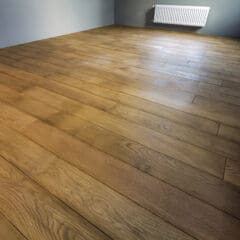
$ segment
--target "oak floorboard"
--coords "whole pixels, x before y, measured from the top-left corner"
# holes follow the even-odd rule
[[[10,164],[0,156],[0,162],[1,166],[0,171],[0,186],[1,190],[0,197],[0,212],[7,216],[10,221],[16,226],[27,239],[32,240],[38,240],[47,239],[45,240],[59,239],[64,240],[68,238],[83,240],[88,239],[111,240],[107,236],[85,220],[64,204],[51,195],[46,191],[33,182],[21,172]],[[1,142],[1,156],[3,154],[2,141]],[[1,127],[1,137],[3,128]],[[24,158],[18,160],[24,160]]]
[[[133,56],[135,55],[126,56],[127,52],[119,56],[119,53],[113,52],[108,53],[109,57],[113,57],[111,63],[116,67],[111,71],[114,72],[124,74],[127,78],[126,72],[122,71],[127,69],[133,78],[138,72],[142,75],[137,77],[149,84],[155,84],[163,87],[166,80],[170,87],[170,83],[183,91],[191,91],[200,94],[221,98],[221,101],[227,100],[227,95],[239,97],[239,92],[232,89],[226,89],[220,81],[215,83],[213,79],[210,85],[207,81],[197,81],[187,78],[174,76],[173,74],[161,72],[161,74],[148,70],[146,61],[150,61],[149,65],[159,64],[159,53],[155,51],[148,53],[148,55],[158,54],[157,58],[149,60],[148,58],[144,60],[145,65],[141,63],[144,61],[139,59],[139,55]],[[37,60],[39,59],[54,65],[58,65],[69,64],[70,69],[71,68],[85,62],[79,60],[80,57],[87,62],[88,66],[94,66],[94,63],[99,63],[103,68],[105,63],[103,53],[97,57],[93,55],[98,51],[104,49],[105,45],[85,48],[72,49],[67,45],[62,47],[68,47],[68,51],[64,53],[58,50],[51,52],[51,47],[48,47],[41,44],[38,44],[36,49],[36,43],[25,45],[18,49],[17,53],[23,56],[27,56]],[[236,64],[230,64],[226,66],[226,62],[219,69],[219,62],[217,66],[219,74],[228,69],[230,75],[234,72],[240,73]],[[186,51],[182,59],[177,59],[176,54],[170,56],[169,52],[166,54],[160,54],[170,62],[176,61],[177,66],[186,60]],[[215,62],[206,63],[205,68],[200,68],[199,65],[202,59],[200,58],[199,62],[195,62],[203,73],[208,69],[210,63],[212,72]],[[124,57],[128,58],[127,65],[124,61]],[[192,67],[194,66],[192,62],[187,65]],[[58,56],[64,57],[64,59],[59,58]],[[42,58],[47,55],[47,59]],[[211,92],[211,88],[216,91]],[[93,47],[95,51],[91,51]],[[105,49],[104,54],[107,54]],[[191,54],[191,59],[194,57]],[[15,55],[16,51],[13,52]],[[176,65],[174,65],[175,69]]]
[[[28,240],[57,239],[78,239],[181,240],[233,240],[240,239],[239,171],[240,143],[239,138],[240,120],[240,68],[240,41],[234,39],[160,30],[117,26],[110,26],[0,49],[0,157],[0,235],[1,223],[10,226]],[[1,216],[6,218],[4,223],[1,222]]]
[[[110,100],[108,104],[110,108],[114,106],[114,103],[110,104],[111,101],[118,102],[125,105],[162,117],[164,117],[171,120],[191,127],[200,129],[202,131],[208,132],[214,134],[216,134],[218,130],[218,123],[205,118],[190,114],[149,101],[141,98],[104,88],[97,85],[85,82],[79,81],[80,79],[73,78],[65,76],[54,77],[50,77],[46,79],[32,74],[20,71],[19,72],[14,69],[0,64],[0,69],[5,69],[5,73],[10,71],[13,76],[17,76],[26,82],[22,84],[16,79],[12,78],[9,82],[3,73],[0,81],[6,85],[17,90],[23,90],[28,88],[35,84],[45,88],[56,92],[60,94],[64,94],[68,96],[74,95],[74,88],[71,88],[71,86],[79,89],[87,92],[94,95],[101,97],[101,102],[105,103],[105,107],[108,103],[102,99],[105,98]],[[32,81],[26,81],[26,78],[37,79]],[[81,91],[81,96],[84,96],[84,92]],[[57,84],[58,82],[64,84],[66,85]],[[96,103],[94,106],[99,107]],[[70,94],[67,93],[72,90]],[[15,73],[11,72],[15,70]],[[65,88],[65,91],[61,90]],[[80,98],[81,101],[84,98]],[[85,102],[87,103],[87,99]],[[101,109],[105,109],[104,107]],[[70,87],[69,89],[68,84]]]
[[[224,103],[222,102],[214,101],[211,99],[204,97],[200,96],[196,96],[193,102],[193,105],[195,105],[200,109],[203,111],[208,113],[210,117],[218,117],[222,123],[239,128],[240,128],[240,122],[239,124],[240,114],[240,107],[235,105]]]
[[[138,38],[142,40],[154,40],[156,44],[159,43],[172,44],[172,43],[176,44],[181,45],[180,39],[186,39],[186,43],[194,43],[188,47],[190,49],[199,49],[198,43],[202,45],[206,48],[203,50],[207,50],[211,52],[215,50],[217,53],[221,54],[222,52],[227,53],[228,50],[233,50],[231,51],[238,50],[239,52],[239,43],[238,39],[231,38],[217,37],[215,36],[213,37],[205,35],[198,35],[189,33],[169,31],[167,30],[161,30],[161,32],[155,30],[143,28],[137,28],[122,26],[112,26],[105,28],[106,27],[94,29],[91,31],[76,34],[77,36],[87,34],[85,35],[91,34],[98,33],[96,37],[100,35],[100,36],[107,36],[111,37],[115,36],[119,38],[121,35],[125,40],[124,36],[134,40],[135,42]],[[166,42],[166,38],[172,39],[170,43]],[[67,37],[68,35],[62,37],[64,38]],[[181,49],[184,51],[186,49]],[[72,36],[71,33],[69,36]],[[151,45],[152,41],[150,41]],[[219,46],[221,47],[219,50]]]
[[[222,82],[222,86],[227,88],[234,89],[238,89],[239,91],[240,87],[240,83],[238,83],[230,81],[225,80],[223,81]]]
[[[6,95],[6,91],[5,90],[2,94],[1,88],[2,90],[3,88],[0,83],[0,95],[1,93],[0,99],[5,102],[8,103],[13,104],[14,102],[14,107],[18,107],[17,108],[25,111],[31,115],[40,119],[46,119],[54,114],[56,114],[60,111],[59,110],[52,108],[47,107],[46,104],[45,104],[40,101],[35,100],[35,99],[19,93],[17,92],[12,92],[10,93],[16,95],[13,97],[9,97],[9,95]],[[10,91],[7,91],[7,94],[9,94]]]
[[[139,125],[117,117],[105,111],[102,111],[92,107],[51,92],[40,88],[36,88],[34,95],[37,99],[46,103],[60,110],[69,112],[77,115],[102,127],[133,140],[154,150],[199,168],[221,178],[224,170],[225,157],[219,155],[178,140]]]
[[[135,75],[139,83],[140,82],[146,82],[148,87],[153,84],[157,87],[161,87],[160,89],[176,88],[180,91],[188,91],[196,94],[205,96],[215,98],[221,101],[226,101],[234,104],[238,104],[239,100],[239,92],[232,89],[226,88],[222,86],[215,86],[211,84],[207,84],[202,81],[198,82],[188,79],[181,78],[168,74],[163,73],[159,74],[153,73],[152,71],[142,70],[138,66],[138,68],[129,67],[129,62],[130,60],[128,56],[128,62],[127,66],[122,63],[112,61],[111,64],[114,64],[115,68],[108,67],[111,69],[111,73],[118,73],[118,77],[123,76],[129,80],[126,82],[132,82]],[[24,45],[22,52],[19,48],[17,52],[20,56],[16,55],[16,50],[9,52],[9,51],[5,53],[5,56],[12,56],[16,57],[20,59],[25,56],[31,58],[31,62],[36,64],[39,59],[42,62],[48,63],[48,68],[51,64],[52,67],[61,66],[66,66],[70,69],[75,69],[78,67],[93,68],[96,71],[88,72],[89,76],[97,72],[101,75],[105,73],[109,72],[109,68],[105,68],[104,62],[105,64],[104,58],[101,54],[96,62],[96,57],[92,55],[96,54],[96,51],[92,52],[91,56],[85,55],[88,53],[89,55],[89,49],[86,53],[82,54],[82,50],[86,50],[81,48],[76,51],[76,49],[69,50],[65,53],[57,50],[53,52],[44,48],[43,50],[39,50],[34,47],[29,47],[32,45]],[[130,79],[126,72],[131,72],[131,77]],[[39,49],[43,45],[38,45]],[[119,53],[114,52],[114,56]],[[101,68],[97,68],[100,64]],[[43,57],[47,55],[47,58]],[[61,59],[62,56],[65,59]],[[110,78],[113,80],[113,77]],[[109,57],[113,57],[112,55]],[[125,55],[122,57],[126,57]],[[101,70],[106,69],[103,71]]]
[[[113,237],[120,233],[112,226],[108,226],[109,218],[115,218],[114,222],[118,221],[115,214],[122,216],[123,213],[128,221],[128,225],[132,223],[135,228],[142,224],[146,234],[146,239],[159,239],[161,235],[160,227],[164,229],[164,235],[169,232],[172,236],[167,236],[167,240],[174,236],[176,239],[190,239],[184,233],[180,232],[163,222],[158,218],[142,209],[130,203],[127,199],[120,197],[120,195],[113,197],[113,191],[103,186],[85,174],[82,173],[63,161],[50,156],[44,158],[45,160],[41,167],[35,167],[42,157],[40,156],[47,154],[46,151],[39,149],[39,147],[8,129],[1,127],[1,141],[5,141],[3,155],[8,159],[16,164],[25,172],[26,172],[37,181],[64,201],[73,208],[77,210],[85,217],[109,235]],[[171,222],[174,220],[178,227],[188,233],[198,238],[211,239],[223,239],[227,237],[230,239],[238,239],[239,235],[238,231],[239,227],[240,221],[232,217],[182,193],[172,188],[160,187],[158,188],[150,187],[154,193],[155,189],[159,189],[159,194],[161,190],[166,193],[166,200],[163,198],[164,194],[161,194],[162,197],[158,199],[158,209],[167,208],[163,211],[160,211],[161,217]],[[95,194],[97,194],[98,203],[96,207],[100,204],[100,208],[107,208],[104,215],[98,216],[91,216],[92,211],[81,203],[94,198]],[[29,145],[33,151],[38,151],[37,155],[24,157],[24,162],[19,160],[24,152],[28,151]],[[129,239],[138,239],[135,234],[132,235],[130,231],[126,232],[125,224],[121,222],[122,229],[121,234],[124,232]],[[177,194],[182,203],[180,209],[175,209],[176,205],[174,196],[171,199],[172,194]],[[36,122],[38,129],[37,138],[41,138],[40,134],[43,133],[43,126],[41,122]],[[133,193],[137,197],[144,196],[143,189],[138,193],[137,187],[134,191],[130,190],[129,193]],[[32,129],[33,125],[27,131],[36,133],[36,129]],[[71,153],[64,151],[65,154],[73,156],[73,151]],[[62,139],[59,134],[58,140],[63,144]],[[137,224],[133,212],[137,213]],[[130,187],[129,182],[125,184],[125,188]],[[125,202],[129,207],[120,206]],[[141,177],[141,183],[146,183]],[[80,154],[85,154],[89,153],[88,148],[85,153]],[[109,200],[109,204],[103,203]],[[59,188],[55,187],[58,182]],[[207,212],[208,218],[204,217]],[[104,201],[99,200],[100,196]],[[116,202],[118,207],[114,207]],[[173,199],[172,203],[168,200]],[[87,193],[84,191],[87,187]],[[120,182],[119,176],[117,181]],[[7,144],[11,141],[11,145]],[[90,191],[90,199],[88,194]],[[114,210],[114,216],[110,216],[112,215]],[[142,237],[144,240],[144,233]]]
[[[130,94],[134,91],[142,94],[142,97],[159,103],[172,104],[176,104],[180,101],[183,103],[191,103],[194,97],[194,93],[182,92],[176,89],[161,89],[160,87],[156,89],[156,86],[152,86],[149,84],[136,84],[137,82],[133,80],[129,79],[129,83],[131,83],[131,86],[128,86],[129,91],[126,93]],[[39,72],[43,72],[42,67],[44,70],[44,72],[50,75],[54,72],[63,74],[67,72],[61,67],[52,65],[48,63],[41,61],[36,61],[35,59],[28,57],[24,57],[19,61],[22,63],[14,63],[21,66],[25,64],[28,70],[30,65],[34,69]],[[121,79],[119,79],[119,75],[114,73],[110,72],[110,70],[106,71],[101,71],[102,67],[98,64],[89,70],[89,72],[94,72],[98,71],[102,78],[103,84],[117,87],[122,84],[124,79],[126,80],[126,76],[120,76]],[[78,76],[82,74],[78,73],[74,73],[74,71],[70,73]],[[112,81],[115,77],[116,81]],[[97,70],[96,66],[99,68]],[[69,73],[69,70],[66,71]],[[111,83],[110,85],[109,80]]]
[[[107,88],[102,87],[96,84],[87,82],[77,78],[62,76],[55,76],[48,79],[56,81],[91,93],[102,97],[110,99],[126,106],[129,106],[133,108],[138,109],[151,114],[156,115],[187,126],[200,129],[202,131],[207,132],[212,134],[216,134],[218,130],[218,123],[202,117],[190,114],[159,104],[157,104],[151,101],[148,101],[142,98],[115,91]]]
[[[240,186],[240,161],[238,160],[227,159],[226,164],[224,179],[224,180],[229,182],[235,185]]]
[[[194,55],[192,51],[188,59],[186,48],[183,55],[183,52],[181,57],[177,54],[173,55],[171,59],[171,52],[167,51],[165,54],[164,48],[167,47],[160,41],[156,42],[153,44],[137,44],[135,38],[131,44],[131,40],[129,37],[126,42],[124,40],[120,40],[116,38],[110,39],[110,35],[102,39],[97,37],[98,44],[96,46],[96,38],[92,40],[88,38],[88,46],[86,46],[87,49],[89,45],[92,49],[94,48],[100,50],[110,51],[118,51],[119,55],[121,53],[127,54],[127,56],[132,56],[136,55],[145,57],[147,59],[151,59],[156,56],[160,61],[163,56],[166,63],[166,58],[171,64],[173,63],[184,66],[193,67],[194,59],[198,65],[198,69],[202,70],[206,70],[210,71],[214,69],[216,74],[219,64],[214,63],[214,59],[209,63],[209,59],[211,59],[211,55],[208,59],[207,57],[205,64],[210,64],[211,64],[212,68],[201,68],[202,64],[199,67],[199,59],[195,60],[194,58],[198,57],[200,53]],[[57,42],[59,47],[62,43],[65,47],[67,43],[71,43],[71,47],[77,48],[78,44],[82,44],[86,42],[87,38],[92,36],[92,34],[85,33],[83,34],[79,35],[78,38],[73,38],[71,35],[65,36],[55,39],[50,43],[55,45]],[[228,69],[223,68],[222,71],[227,73],[231,70],[232,72],[237,71],[237,67],[233,65],[232,64],[232,68]],[[233,49],[233,54],[230,53],[231,49],[228,49],[228,60],[230,60],[230,57],[236,55],[236,53]],[[158,49],[161,51],[161,55],[159,54]],[[191,59],[191,64],[189,64],[189,59]],[[38,43],[34,43],[35,47]],[[172,43],[168,43],[169,47]],[[176,54],[179,50],[175,51]],[[43,42],[41,46],[45,44]],[[175,47],[178,45],[172,45]],[[86,35],[83,39],[84,34]],[[188,69],[191,70],[191,68]]]
[[[218,135],[230,140],[236,142],[240,144],[240,129],[238,128],[236,128],[222,124],[220,126]]]
[[[165,118],[163,118],[132,108],[118,104],[114,104],[116,105],[111,108],[105,110],[107,112],[121,118],[125,119],[129,121],[143,126],[158,132],[194,145],[200,147],[204,148],[209,151],[217,153],[226,157],[230,157],[236,159],[240,159],[240,145],[213,135],[206,134],[194,129],[177,124]],[[46,99],[49,97],[46,91],[44,96],[44,91],[40,89],[35,87],[27,89],[24,93],[34,98],[42,99]],[[70,105],[76,106],[78,102],[71,101],[67,99],[62,98],[62,102],[69,102],[69,107],[67,108],[74,109]],[[55,95],[55,99],[59,99],[60,96]],[[55,101],[50,100],[51,103]],[[80,104],[78,108],[81,108]]]
[[[62,130],[97,148],[102,151],[107,153],[125,162],[142,171],[168,183],[184,191],[189,194],[205,201],[222,210],[227,212],[236,217],[240,217],[240,209],[238,204],[236,204],[239,197],[238,190],[230,185],[210,175],[182,163],[150,149],[140,144],[122,136],[100,127],[79,117],[64,113],[56,113],[56,110],[47,104],[42,103],[42,107],[38,110],[38,105],[34,106],[35,100],[27,96],[27,103],[25,104],[23,93],[20,98],[24,101],[19,100],[16,92],[15,94],[16,98],[12,102],[12,98],[8,100],[8,96],[1,91],[2,87],[0,87],[0,96],[1,100],[8,102],[14,106]],[[51,116],[45,115],[45,112],[53,114]],[[180,175],[177,173],[180,171],[185,174]],[[97,166],[94,162],[91,166]],[[195,189],[199,189],[196,193]],[[45,109],[44,112],[40,109]]]
[[[129,138],[154,150],[199,168],[217,176],[222,177],[224,169],[225,159],[224,157],[219,155],[180,141],[163,134],[154,131],[134,123],[129,122],[124,119],[118,118],[115,116],[87,105],[72,100],[62,96],[40,88],[37,88],[34,93],[34,97],[43,102],[58,109],[79,115],[79,116],[100,126],[123,136]],[[174,145],[175,151],[172,151],[170,145]]]
[[[24,82],[24,84],[19,83],[19,79],[11,77],[11,81],[8,81],[4,74],[2,78],[0,73],[0,84],[7,87],[20,92],[32,87],[33,86],[40,86],[50,90],[59,94],[61,94],[65,93],[65,95],[74,97],[78,97],[81,102],[92,106],[102,110],[104,111],[113,107],[117,104],[115,102],[111,100],[100,97],[81,90],[76,90],[73,87],[49,80],[36,75],[29,74],[25,72],[24,71],[25,80],[24,79],[24,77],[20,78],[26,82]],[[26,78],[30,78],[31,79],[26,79]]]
[[[159,132],[196,145],[207,149],[213,151],[211,150],[224,154],[231,158],[233,153],[233,157],[239,157],[239,146],[235,144],[213,136],[202,133],[190,128],[179,125],[164,118],[157,117],[141,111],[135,109],[120,105],[118,106],[116,102],[112,102],[109,108],[107,105],[106,108],[103,100],[103,109],[111,113],[147,127],[151,128]],[[76,98],[80,98],[81,102],[88,103],[87,101],[82,101],[82,90],[75,90],[69,86],[64,88],[69,90],[67,96],[74,97],[76,94]],[[50,84],[49,83],[45,84],[37,84],[47,88]],[[32,95],[34,95],[34,89],[26,92]],[[66,95],[67,91],[63,90],[60,92]],[[62,85],[56,85],[56,88],[52,87],[56,92],[57,87]],[[7,82],[4,77],[1,82]],[[18,85],[15,80],[14,88]],[[13,81],[10,81],[11,88]],[[28,89],[32,86],[28,86],[27,89]],[[8,86],[9,82],[6,83]],[[225,146],[223,149],[222,145]],[[95,106],[94,104],[91,105]]]
[[[188,81],[185,79],[180,79],[178,82],[176,77],[164,75],[163,74],[154,76],[150,71],[145,70],[145,72],[138,77],[137,82],[138,84],[143,83],[147,83],[144,87],[145,89],[149,87],[154,84],[158,91],[166,91],[178,89],[176,90],[180,91],[194,93],[194,94],[212,98],[216,100],[222,101],[238,105],[240,104],[239,92],[226,88],[219,86],[215,86],[208,84],[200,83],[196,83],[193,81]],[[49,64],[63,66],[68,67],[68,69],[74,69],[78,67],[92,67],[94,71],[90,71],[87,73],[94,74],[97,70],[99,76],[109,74],[109,68],[111,71],[111,73],[116,72],[115,78],[124,77],[123,82],[127,82],[129,83],[134,81],[133,78],[134,73],[131,71],[131,78],[129,78],[130,67],[126,66],[119,66],[119,63],[113,62],[114,66],[112,67],[105,68],[104,61],[99,59],[99,61],[95,63],[94,58],[85,57],[85,62],[79,60],[79,56],[74,53],[70,54],[70,57],[66,54],[59,52],[59,56],[56,52],[52,53],[44,52],[39,50],[39,52],[31,51],[33,49],[26,48],[24,45],[25,48],[17,54],[24,56],[31,59],[30,63],[34,63],[38,64],[38,61],[44,61]],[[140,74],[140,69],[137,67],[137,73]],[[17,50],[13,51],[14,56],[16,55],[16,51]],[[11,51],[7,56],[12,55]],[[61,59],[61,56],[64,56],[64,60]],[[109,79],[114,79],[111,75]],[[124,71],[127,67],[128,72]],[[74,55],[76,60],[72,59]],[[81,59],[84,59],[84,56],[81,56]],[[47,55],[46,61],[44,56]],[[130,60],[128,57],[128,65]],[[116,52],[114,56],[116,57]]]
[[[110,113],[117,116],[124,118],[129,121],[136,123],[149,128],[157,132],[162,133],[177,139],[205,149],[219,154],[227,157],[231,157],[235,159],[240,159],[240,145],[231,142],[226,140],[219,137],[204,133],[201,132],[195,129],[190,128],[179,125],[164,118],[156,117],[150,114],[131,108],[123,106],[117,106],[107,111]]]
[[[28,240],[10,223],[1,213],[0,215],[0,239],[7,240]]]
[[[165,55],[161,49],[161,54],[159,57],[159,52],[154,51],[149,54],[148,50],[148,55],[152,57],[155,54],[157,54],[156,58],[152,59],[144,58],[144,63],[147,63],[142,65],[141,58],[139,61],[139,52],[135,55],[129,54],[129,52],[121,53],[121,49],[116,50],[112,51],[106,48],[106,44],[101,45],[99,44],[96,46],[90,44],[90,49],[89,47],[83,48],[80,46],[84,43],[79,42],[78,43],[79,39],[75,40],[67,38],[69,39],[64,39],[58,44],[55,43],[60,39],[56,39],[52,44],[60,47],[60,46],[68,49],[68,54],[70,51],[72,56],[80,53],[83,59],[83,53],[89,55],[89,53],[93,55],[97,52],[102,56],[99,59],[105,60],[102,55],[111,54],[115,54],[113,55],[120,60],[118,62],[114,62],[115,66],[121,66],[124,62],[124,57],[128,57],[128,67],[136,68],[139,71],[146,71],[149,77],[153,74],[158,75],[164,78],[165,75],[171,76],[175,76],[175,78],[182,78],[182,80],[199,81],[219,85],[221,85],[222,80],[216,78],[221,78],[230,80],[234,71],[235,71],[236,78],[239,72],[236,64],[229,64],[226,69],[226,63],[221,66],[218,63],[213,73],[214,64],[216,63],[216,59],[214,59],[214,62],[208,63],[204,67],[200,67],[198,62],[194,64],[192,60],[189,60],[186,66],[180,68],[179,65],[186,60],[186,51],[183,59],[177,59],[176,54],[171,57],[168,51]],[[27,49],[31,46],[35,47],[34,51],[36,50],[36,42],[31,45],[21,47]],[[47,54],[48,58],[47,61],[51,59],[57,51],[53,53]],[[26,51],[24,52],[19,52],[27,56],[34,57]],[[71,45],[64,45],[65,42],[71,42]],[[91,63],[96,61],[96,56],[95,59],[91,58]],[[227,71],[227,75],[223,78],[224,71]],[[57,65],[58,61],[49,61]],[[165,58],[160,64],[161,56]],[[37,45],[40,48],[45,45],[44,44]],[[206,71],[210,71],[207,75],[203,75]],[[190,56],[190,59],[194,58],[193,57],[193,52]],[[67,59],[64,59],[66,63],[68,63]],[[211,68],[209,68],[208,64],[211,64]],[[151,66],[155,66],[154,70]],[[175,73],[178,68],[177,75]],[[148,69],[148,64],[151,69]],[[200,79],[198,75],[199,75],[202,77]],[[102,64],[99,60],[98,63]],[[22,50],[19,47],[18,50]],[[90,60],[89,56],[87,60]],[[166,58],[168,60],[166,63]],[[202,59],[200,59],[202,64]],[[196,76],[196,71],[198,74]],[[207,62],[207,59],[204,61]],[[165,69],[165,72],[162,70]],[[79,47],[79,43],[81,44]]]
[[[221,180],[198,169],[193,168],[189,166],[150,149],[133,141],[116,134],[112,132],[76,117],[68,114],[59,113],[48,119],[47,122],[60,129],[61,129],[87,143],[135,167],[140,170],[168,183],[184,191],[189,194],[209,203],[218,208],[229,213],[234,216],[239,217],[240,209],[238,202],[239,194],[238,189],[227,184]],[[180,176],[179,171],[184,172]],[[198,188],[198,192],[194,190]]]
[[[153,88],[146,90],[143,86],[139,86],[135,83],[134,86],[128,86],[123,88],[122,83],[118,82],[110,82],[107,80],[101,82],[100,86],[123,93],[146,99],[146,100],[165,105],[165,106],[174,108],[181,111],[191,114],[197,115],[199,116],[208,118],[214,121],[219,121],[226,124],[235,126],[240,128],[240,124],[238,120],[235,116],[239,112],[240,106],[224,103],[219,102],[219,104],[226,105],[230,106],[230,109],[236,109],[236,111],[228,111],[228,114],[225,113],[219,110],[217,111],[212,111],[211,109],[197,105],[198,104],[191,104],[193,95],[189,93],[190,94],[184,93],[185,94],[174,92],[173,94],[170,92],[161,94]],[[27,68],[31,68],[31,66],[24,64]],[[40,64],[45,66],[47,65],[42,63]],[[15,64],[20,65],[17,61]],[[199,96],[199,98],[205,98],[200,96]],[[38,67],[35,68],[39,71]],[[194,103],[197,101],[194,99]],[[48,68],[50,66],[47,64]],[[40,71],[41,73],[44,71]],[[46,70],[46,68],[43,69]]]
[[[73,68],[73,64],[84,64],[84,58],[89,67],[94,65],[96,69],[98,66],[93,63],[99,63],[103,69],[104,67],[104,59],[107,57],[112,58],[114,54],[116,60],[111,62],[116,67],[110,72],[117,73],[121,73],[130,80],[133,78],[129,78],[124,71],[126,69],[131,72],[132,77],[139,73],[143,73],[140,75],[138,75],[138,79],[144,80],[148,83],[154,82],[159,83],[163,80],[180,80],[184,83],[192,83],[200,81],[201,80],[197,78],[193,80],[189,77],[190,75],[193,79],[193,74],[176,76],[173,71],[162,71],[166,64],[166,59],[160,64],[159,53],[155,61],[147,59],[140,60],[138,55],[133,55],[128,53],[124,53],[113,51],[106,49],[103,44],[102,47],[96,46],[92,46],[83,48],[78,46],[78,42],[71,40],[67,40],[73,43],[70,45],[57,44],[58,47],[62,47],[67,48],[68,52],[64,53],[57,50],[53,52],[49,51],[44,54],[48,56],[47,59],[42,57],[44,52],[36,49],[36,43],[18,48],[17,51],[14,49],[7,49],[6,52],[1,51],[1,55],[12,58],[17,59],[21,59],[25,56],[35,60],[39,59],[50,64],[57,65],[63,65],[63,60],[57,58],[57,53],[63,57],[64,57],[64,64],[68,64],[69,68]],[[221,85],[221,81],[217,81],[216,79],[205,78],[200,82],[205,82],[218,85]],[[152,70],[147,69],[147,64],[143,65],[142,63],[143,61],[149,65],[156,65],[157,72]],[[178,60],[174,67],[178,67],[182,61]],[[127,56],[128,60],[128,65],[124,64],[124,60]],[[41,49],[44,44],[38,44],[37,48]],[[33,47],[30,52],[28,47],[33,45]],[[96,53],[100,54],[96,58]],[[171,69],[171,66],[168,66],[168,69]],[[101,57],[104,53],[105,57]],[[81,57],[81,61],[79,61],[79,57]],[[56,44],[56,39],[53,44]],[[22,49],[24,51],[19,51]],[[176,55],[174,57],[176,60]],[[33,61],[30,63],[34,63]],[[161,71],[159,72],[159,68]]]
[[[59,198],[76,211],[114,239],[139,239],[139,235],[143,239],[176,239],[187,240],[194,239],[181,231],[140,207],[121,195],[107,187],[51,153],[45,150],[31,141],[8,128],[1,126],[0,132],[1,142],[1,154],[42,186]],[[45,163],[39,165],[43,158]],[[11,143],[9,146],[8,142],[11,138]],[[31,152],[27,151],[31,147]],[[93,236],[91,239],[95,239]]]

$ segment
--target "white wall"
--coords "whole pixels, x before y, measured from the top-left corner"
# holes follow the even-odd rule
[[[71,33],[102,26],[114,24],[114,0],[0,0],[0,48],[4,47],[51,37]]]
[[[116,0],[116,6],[115,10],[116,14],[116,18],[115,22],[118,24],[134,26],[141,27],[151,27],[168,29],[190,31],[198,32],[203,34],[214,35],[220,35],[232,37],[240,37],[240,0]],[[152,5],[156,3],[161,4],[186,5],[209,6],[211,7],[211,9],[206,27],[198,29],[193,29],[185,27],[177,27],[169,25],[153,24],[152,25],[153,15]]]

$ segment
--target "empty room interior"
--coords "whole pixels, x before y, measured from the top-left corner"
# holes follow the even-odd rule
[[[240,240],[240,0],[20,0],[0,0],[0,240]]]

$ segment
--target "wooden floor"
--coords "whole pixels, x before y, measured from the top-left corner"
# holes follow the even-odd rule
[[[0,240],[77,240],[98,240],[103,239],[128,240],[240,240],[240,46],[238,40],[163,31],[116,27],[107,27],[27,44],[0,50]]]

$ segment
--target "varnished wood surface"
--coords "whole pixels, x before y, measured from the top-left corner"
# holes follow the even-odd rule
[[[0,214],[0,239],[18,240],[26,240],[26,238],[10,223],[4,216]]]
[[[240,139],[240,82],[239,78],[240,44],[238,40],[163,31],[120,27],[107,27],[27,44],[0,50],[0,236],[5,239],[42,239],[91,239],[200,240],[236,240],[240,238]]]

